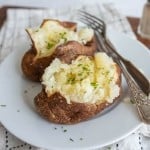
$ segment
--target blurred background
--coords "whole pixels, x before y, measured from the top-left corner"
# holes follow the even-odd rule
[[[83,4],[100,3],[107,2],[111,2],[115,4],[116,8],[121,11],[123,15],[129,16],[140,17],[142,14],[142,10],[144,5],[146,1],[147,0],[0,0],[0,5],[1,7],[5,5],[25,6],[44,7],[60,9],[70,6],[78,7],[79,6]]]

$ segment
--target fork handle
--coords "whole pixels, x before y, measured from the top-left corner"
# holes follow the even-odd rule
[[[125,68],[123,64],[122,66],[122,63],[119,59],[117,62],[121,68],[123,72],[123,74],[126,80],[130,90],[131,97],[131,99],[132,97],[135,102],[137,109],[137,110],[142,121],[148,124],[150,124],[150,100],[148,98],[142,91],[135,83],[133,79],[131,77],[127,70]]]
[[[136,82],[141,88],[144,93],[148,96],[150,92],[150,84],[146,77],[129,61],[125,59],[117,52],[112,44],[109,40],[106,40],[106,43],[109,47],[121,60],[125,65],[126,68],[130,74],[134,79]]]
[[[150,83],[149,82],[141,72],[129,61],[125,60],[121,60],[125,63],[123,64],[126,64],[126,67],[128,71],[134,79],[136,82],[141,88],[144,93],[148,96],[150,92]]]

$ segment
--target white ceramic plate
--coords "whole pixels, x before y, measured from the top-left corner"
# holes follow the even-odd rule
[[[98,148],[112,143],[122,139],[131,133],[135,130],[140,127],[141,123],[138,117],[135,107],[129,103],[121,102],[113,109],[103,115],[99,115],[89,120],[78,124],[72,125],[59,125],[48,122],[38,115],[36,111],[33,103],[33,99],[36,94],[40,91],[41,87],[39,84],[31,82],[25,79],[22,74],[20,66],[21,59],[24,52],[19,49],[10,54],[0,66],[0,105],[7,105],[4,107],[0,106],[0,119],[2,123],[12,134],[26,142],[39,147],[48,148],[46,149],[69,150],[74,149],[76,150],[81,149],[85,149],[85,150]],[[109,32],[110,38],[121,54],[133,61],[139,69],[140,67],[144,73],[148,77],[150,77],[150,71],[149,67],[150,61],[150,54],[147,49],[136,41],[122,34],[114,32]],[[122,101],[124,97],[128,96],[127,91],[127,85],[123,79],[123,94],[121,98]]]

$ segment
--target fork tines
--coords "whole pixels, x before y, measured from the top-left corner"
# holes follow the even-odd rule
[[[88,13],[82,10],[79,10],[78,13],[78,17],[81,22],[89,26],[95,30],[95,31],[99,31],[99,33],[101,33],[105,38],[106,34],[106,26],[104,21],[96,17],[95,16]]]

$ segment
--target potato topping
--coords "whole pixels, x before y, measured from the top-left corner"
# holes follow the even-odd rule
[[[37,28],[28,28],[27,31],[30,36],[31,39],[37,52],[37,54],[36,58],[39,58],[49,56],[53,53],[56,47],[69,41],[77,41],[80,43],[85,44],[93,38],[94,33],[92,29],[88,28],[81,28],[79,31],[75,32],[68,28],[66,28],[57,21],[53,20],[46,20],[41,27]]]
[[[80,56],[75,60],[73,60],[71,64],[67,64],[63,63],[57,58],[55,59],[49,67],[47,67],[43,75],[42,80],[42,84],[45,85],[45,89],[48,96],[56,92],[58,92],[63,96],[66,98],[68,105],[72,101],[82,103],[100,103],[104,101],[106,101],[110,103],[112,103],[114,98],[118,97],[120,89],[116,82],[118,78],[117,69],[115,62],[109,57],[104,53],[96,53],[94,57],[92,58],[85,56]]]

